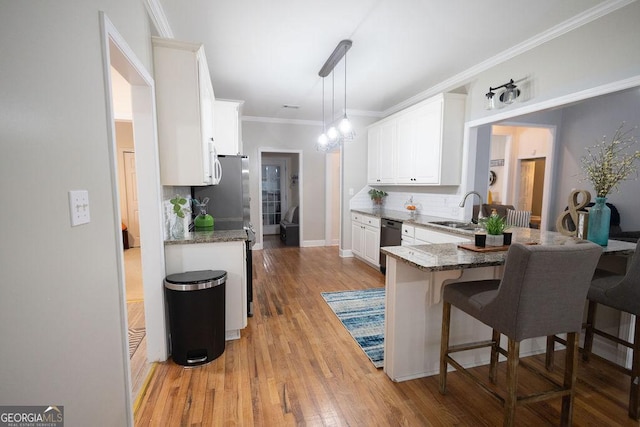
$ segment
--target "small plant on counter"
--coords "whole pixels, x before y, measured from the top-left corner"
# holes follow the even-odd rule
[[[501,217],[496,214],[492,214],[487,218],[481,219],[479,222],[486,231],[488,235],[501,235],[506,230],[507,226],[505,218]]]
[[[374,189],[376,188],[371,188],[368,192],[368,193],[373,201],[377,204],[381,204],[382,202],[383,197],[387,196],[387,194],[389,194],[382,190]]]

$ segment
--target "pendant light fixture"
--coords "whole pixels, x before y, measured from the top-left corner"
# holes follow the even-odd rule
[[[346,54],[348,49],[345,46],[344,57],[344,115],[338,126],[339,131],[344,141],[352,141],[355,137],[355,133],[352,125],[347,116],[347,96],[346,92],[347,84],[347,56]]]
[[[323,132],[319,137],[316,146],[318,150],[325,151],[333,151],[339,147],[344,141],[350,141],[354,139],[355,133],[351,124],[347,116],[346,107],[346,76],[347,72],[346,65],[346,53],[352,45],[352,40],[342,40],[334,50],[318,73],[323,81],[322,107],[323,123]],[[336,127],[335,120],[335,81],[334,68],[340,61],[345,56],[344,106],[344,113],[341,120]],[[324,80],[330,73],[332,77],[332,101],[331,108],[330,125],[328,129],[326,128],[324,98]]]

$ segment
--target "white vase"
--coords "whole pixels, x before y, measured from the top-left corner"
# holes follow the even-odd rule
[[[493,235],[487,234],[486,242],[486,246],[503,246],[503,236],[502,234],[498,235]]]

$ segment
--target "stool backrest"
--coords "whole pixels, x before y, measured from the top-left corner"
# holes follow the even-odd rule
[[[607,297],[617,302],[616,306],[632,314],[640,315],[640,241],[639,239],[634,253],[630,261],[626,274],[619,284],[606,291]]]
[[[600,246],[587,241],[572,242],[564,245],[525,245],[514,243],[508,251],[503,277],[496,298],[485,308],[491,315],[496,328],[509,337],[518,341],[529,338],[553,335],[566,332],[580,332],[583,313],[587,293],[598,261],[603,249]]]

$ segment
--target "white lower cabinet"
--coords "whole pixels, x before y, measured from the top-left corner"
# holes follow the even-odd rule
[[[402,231],[402,246],[427,244],[446,243],[468,243],[470,239],[451,233],[436,231],[423,227],[403,224]]]
[[[361,258],[375,266],[379,266],[380,244],[380,218],[356,213],[352,213],[352,251],[354,255]]]
[[[225,286],[225,331],[227,340],[240,338],[240,330],[247,326],[247,292],[245,246],[245,241],[236,241],[232,242],[165,245],[165,263],[167,275],[189,271],[206,270],[223,270],[227,272],[227,278]]]

